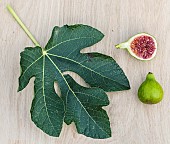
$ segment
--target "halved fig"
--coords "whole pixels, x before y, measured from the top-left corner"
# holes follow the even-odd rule
[[[132,37],[127,41],[119,44],[115,46],[117,47],[115,48],[124,48],[128,50],[131,55],[140,60],[150,60],[154,58],[156,54],[157,50],[157,43],[155,38],[149,34],[145,33],[142,33],[138,34]]]

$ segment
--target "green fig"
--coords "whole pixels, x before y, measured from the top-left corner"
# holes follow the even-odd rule
[[[140,101],[146,104],[155,104],[161,101],[163,97],[164,92],[163,91],[162,87],[156,80],[153,74],[154,73],[149,72],[146,77],[146,79],[140,86],[138,90],[138,97]]]

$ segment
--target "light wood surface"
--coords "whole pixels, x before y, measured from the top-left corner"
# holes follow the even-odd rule
[[[170,0],[1,0],[0,5],[0,91],[0,144],[170,144]],[[97,28],[105,34],[104,38],[101,42],[85,51],[97,51],[112,56],[124,70],[130,81],[131,86],[131,90],[119,92],[108,93],[111,103],[106,109],[109,115],[112,129],[112,137],[104,140],[97,140],[91,139],[77,133],[74,124],[68,126],[64,124],[60,137],[56,138],[50,137],[37,128],[31,120],[30,115],[30,109],[33,96],[33,78],[27,87],[21,92],[17,94],[18,80],[20,69],[19,63],[20,59],[20,52],[27,46],[34,46],[30,40],[9,13],[6,8],[7,3],[11,4],[17,13],[42,46],[45,46],[51,34],[51,31],[55,25],[61,26],[65,24],[72,24],[81,23],[90,25]],[[148,62],[142,62],[130,56],[127,51],[115,49],[114,45],[126,40],[133,35],[140,32],[147,32],[155,36],[158,42],[158,52],[156,58]],[[156,105],[145,105],[140,102],[137,97],[137,91],[139,86],[149,71],[153,72],[163,87],[165,93],[163,101]],[[76,76],[75,78],[81,83],[81,80]]]

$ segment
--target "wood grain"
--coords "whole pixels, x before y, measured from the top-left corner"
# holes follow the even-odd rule
[[[170,57],[170,0],[42,0],[1,0],[0,5],[0,81],[0,143],[5,144],[95,144],[170,144]],[[50,137],[45,134],[35,126],[30,117],[30,112],[31,102],[33,98],[33,78],[25,90],[17,94],[18,78],[20,73],[19,66],[20,52],[27,46],[33,46],[33,44],[23,31],[8,12],[6,9],[7,2],[11,4],[23,21],[34,35],[41,45],[44,46],[49,38],[53,27],[57,25],[81,23],[90,25],[100,30],[105,34],[105,38],[101,42],[85,51],[97,51],[112,56],[124,70],[130,81],[132,90],[112,93],[108,93],[111,104],[106,108],[110,117],[112,132],[112,137],[104,140],[97,140],[86,137],[77,133],[74,124],[67,126],[64,124],[60,137],[56,138]],[[148,62],[142,62],[137,60],[132,57],[125,51],[115,49],[114,45],[126,40],[133,35],[140,32],[147,32],[155,36],[158,42],[159,48],[156,58]],[[137,89],[149,71],[152,71],[163,87],[165,93],[163,101],[156,105],[145,105],[140,102],[137,97]],[[82,81],[75,76],[80,83]]]

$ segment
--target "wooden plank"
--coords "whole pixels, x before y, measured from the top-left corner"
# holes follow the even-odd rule
[[[0,86],[1,91],[0,96],[0,143],[7,144],[94,144],[146,144],[170,144],[170,87],[170,62],[169,58],[170,52],[170,0],[164,0],[96,0],[28,0],[2,0],[0,3],[0,78],[1,81]],[[74,124],[68,126],[64,124],[61,134],[59,138],[53,138],[48,136],[38,129],[31,120],[30,115],[30,109],[33,96],[33,78],[27,88],[17,94],[18,79],[20,71],[19,62],[20,57],[19,54],[26,46],[33,46],[33,44],[7,11],[6,6],[7,2],[11,4],[23,21],[34,35],[41,45],[44,47],[50,36],[52,28],[57,25],[81,23],[90,25],[100,30],[105,34],[105,38],[101,42],[94,46],[83,51],[97,51],[111,56],[116,60],[126,73],[131,83],[131,90],[113,93],[109,93],[110,105],[106,108],[110,117],[112,132],[112,137],[105,140],[96,140],[77,134]],[[148,62],[141,62],[132,57],[125,51],[115,49],[114,45],[126,40],[133,35],[140,32],[147,32],[155,36],[158,42],[158,52],[156,58]],[[165,93],[163,101],[156,105],[145,105],[140,102],[137,97],[137,91],[139,86],[149,71],[154,73],[158,81],[162,84]],[[78,80],[81,84],[81,80],[75,76]]]

